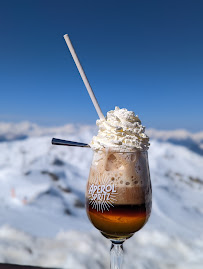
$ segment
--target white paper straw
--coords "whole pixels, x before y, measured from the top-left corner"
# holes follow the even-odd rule
[[[69,37],[67,33],[66,35],[65,33],[64,38],[72,56],[80,74],[85,85],[92,101],[95,108],[97,112],[100,119],[104,119],[104,116],[101,110],[96,98],[88,80],[82,67],[75,51],[73,47]]]

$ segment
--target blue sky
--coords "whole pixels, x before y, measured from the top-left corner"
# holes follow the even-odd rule
[[[139,115],[145,126],[161,129],[172,129],[183,128],[193,131],[203,130],[203,15],[203,1],[173,1],[130,0],[122,1],[76,1],[19,0],[17,1],[3,0],[0,5],[0,121],[8,121],[17,122],[28,120],[43,125],[59,125],[67,123],[81,123],[94,124],[98,117],[85,88],[63,38],[64,33],[68,33],[104,114],[116,106],[125,107]]]

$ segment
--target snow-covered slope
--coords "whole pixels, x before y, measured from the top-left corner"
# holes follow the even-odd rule
[[[66,268],[88,269],[109,268],[109,248],[110,244],[89,222],[86,216],[84,204],[84,197],[85,187],[92,155],[91,150],[86,148],[75,148],[55,146],[51,145],[52,136],[71,140],[89,142],[95,129],[91,126],[82,126],[68,125],[64,127],[50,128],[43,128],[26,122],[21,125],[1,123],[0,128],[0,136],[2,141],[0,145],[0,238],[0,262],[8,262]],[[179,132],[179,140],[184,140],[184,135],[181,136],[179,131],[174,134],[164,134],[159,131],[153,130],[149,155],[153,194],[153,208],[151,217],[145,227],[125,243],[125,259],[123,269],[127,268],[198,269],[202,268],[203,262],[203,208],[203,156],[188,149],[187,145],[183,146],[173,144],[168,142],[171,137],[177,138]],[[202,142],[201,133],[198,135],[190,134],[199,147]]]

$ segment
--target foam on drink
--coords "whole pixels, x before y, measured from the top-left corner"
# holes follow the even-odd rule
[[[113,184],[115,189],[118,193],[114,202],[114,204],[135,204],[133,203],[141,204],[146,202],[146,184],[149,185],[149,171],[147,163],[147,153],[143,152],[120,153],[116,152],[102,150],[95,153],[90,171],[88,183],[90,184],[106,182],[109,184]],[[100,178],[100,182],[98,182],[98,178]]]
[[[133,111],[129,111],[125,108],[121,109],[119,107],[115,107],[115,110],[108,111],[105,119],[97,120],[96,124],[97,124],[99,128],[98,135],[93,137],[92,142],[91,140],[90,146],[95,150],[101,150],[105,148],[109,148],[114,151],[125,152],[138,150],[147,150],[149,146],[149,137],[145,133],[145,127],[141,123],[139,118]]]

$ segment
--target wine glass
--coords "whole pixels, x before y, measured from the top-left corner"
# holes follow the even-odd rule
[[[112,244],[111,249],[111,269],[120,269],[122,264],[123,254],[123,242],[144,226],[150,216],[152,195],[148,161],[148,155],[147,151],[121,152],[104,149],[105,150],[94,151],[93,158],[86,190],[86,210],[90,221],[102,234],[102,235],[111,240]]]

